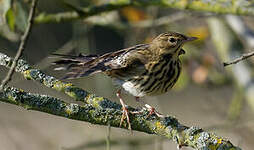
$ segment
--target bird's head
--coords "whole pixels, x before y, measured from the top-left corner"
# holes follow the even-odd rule
[[[182,48],[183,45],[187,42],[188,42],[198,39],[195,37],[189,37],[179,33],[173,32],[166,32],[168,33],[163,33],[158,36],[151,42],[151,46],[153,47],[153,50],[158,51],[156,52],[163,55],[166,54],[171,54],[175,56],[178,56],[185,53],[185,52]]]

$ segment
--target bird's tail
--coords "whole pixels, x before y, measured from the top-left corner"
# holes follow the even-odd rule
[[[53,62],[51,63],[54,65],[68,65],[81,63],[85,63],[95,59],[98,58],[98,55],[86,55],[80,54],[77,56],[72,55],[58,54],[51,54],[54,55],[49,58],[59,58],[61,59]]]
[[[55,56],[59,58],[60,59],[52,63],[53,64],[61,67],[56,67],[55,70],[67,70],[68,72],[64,78],[65,79],[70,79],[77,78],[94,74],[96,73],[108,71],[114,69],[118,69],[122,67],[116,64],[110,62],[115,59],[116,59],[116,57],[126,52],[126,49],[115,52],[110,52],[103,55],[85,55],[81,54],[77,56],[58,54],[52,54]]]
[[[86,55],[80,54],[76,56],[72,55],[58,54],[51,54],[54,55],[49,58],[58,58],[59,60],[52,62],[52,66],[53,65],[57,66],[53,69],[56,70],[71,70],[71,72],[68,72],[64,79],[75,78],[74,75],[78,73],[77,70],[80,70],[78,69],[82,68],[88,64],[92,61],[99,57],[98,55]]]

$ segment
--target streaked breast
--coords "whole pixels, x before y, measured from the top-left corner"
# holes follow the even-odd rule
[[[153,65],[150,71],[146,71],[140,78],[132,80],[133,85],[136,85],[132,87],[136,87],[141,94],[142,92],[142,95],[157,95],[162,94],[168,91],[173,87],[180,75],[181,69],[181,65],[180,60],[175,60],[175,61],[171,59],[170,61],[166,60],[160,61],[160,62]]]

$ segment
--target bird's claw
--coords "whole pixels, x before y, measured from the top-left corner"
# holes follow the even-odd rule
[[[124,106],[122,108],[122,115],[120,123],[120,127],[121,127],[123,122],[125,118],[127,119],[128,127],[129,130],[131,130],[131,126],[129,117],[129,113],[128,109]]]
[[[131,130],[131,126],[129,117],[128,113],[129,115],[128,109],[126,107],[126,105],[125,105],[121,96],[121,90],[118,90],[117,93],[118,94],[116,94],[119,99],[122,106],[122,115],[120,123],[120,127],[121,127],[123,122],[125,118],[126,117],[128,125],[128,129]]]
[[[154,114],[158,117],[160,118],[164,118],[165,116],[160,113],[159,112],[155,110],[155,108],[147,104],[145,104],[145,106],[148,110],[149,112],[148,117],[149,117]]]

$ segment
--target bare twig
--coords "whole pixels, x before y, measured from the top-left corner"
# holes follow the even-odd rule
[[[35,10],[37,3],[38,0],[33,0],[32,3],[31,8],[29,14],[28,20],[28,24],[24,33],[22,37],[21,38],[21,44],[20,42],[19,48],[14,59],[10,69],[7,75],[3,80],[0,86],[0,91],[3,90],[4,86],[10,81],[12,76],[14,72],[14,70],[17,64],[18,59],[19,59],[23,52],[26,46],[27,41],[31,31],[33,23],[33,19],[35,12]]]
[[[239,57],[233,60],[227,62],[223,62],[223,66],[225,67],[229,65],[235,64],[248,58],[252,56],[254,56],[254,51],[252,52],[246,53]]]
[[[107,129],[106,143],[106,150],[111,150],[111,143],[110,136],[111,130],[111,126],[112,125],[108,124]]]

